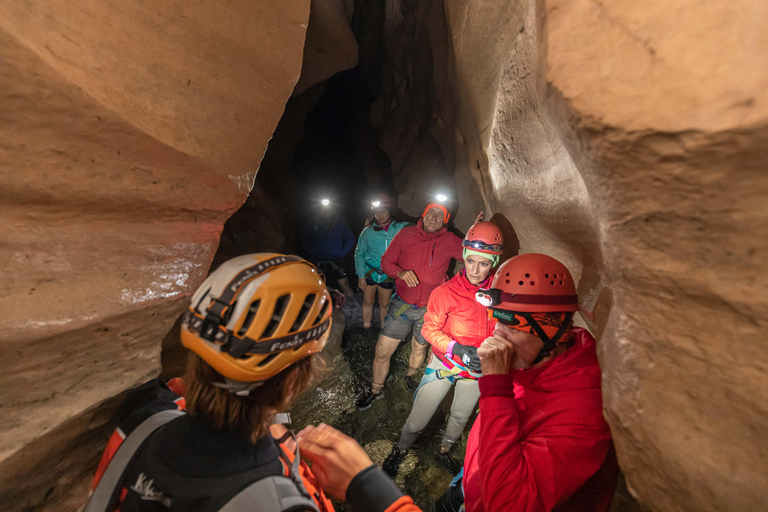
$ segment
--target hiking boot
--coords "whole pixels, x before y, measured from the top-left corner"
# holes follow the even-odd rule
[[[451,450],[454,443],[443,440],[438,444],[436,449],[438,453],[442,455],[446,455],[450,453]]]
[[[393,479],[397,476],[400,465],[407,454],[409,450],[402,450],[396,445],[394,445],[391,452],[384,462],[382,468],[385,473]]]
[[[356,404],[357,409],[361,410],[365,410],[371,407],[372,402],[383,395],[383,392],[375,394],[368,389],[363,392],[358,398]]]
[[[418,388],[421,379],[416,375],[406,375],[405,379],[405,385],[408,390],[414,393]]]

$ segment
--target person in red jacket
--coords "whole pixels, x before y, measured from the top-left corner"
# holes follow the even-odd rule
[[[422,333],[432,347],[429,363],[415,395],[411,412],[403,427],[398,444],[394,446],[383,466],[384,471],[391,476],[395,476],[401,462],[421,431],[427,424],[450,389],[455,386],[453,402],[443,438],[437,449],[441,453],[446,454],[461,435],[479,397],[478,380],[481,375],[477,347],[492,334],[495,321],[486,315],[484,306],[477,302],[475,295],[480,287],[489,285],[492,270],[498,263],[503,250],[503,236],[499,227],[490,222],[476,222],[468,231],[463,243],[465,267],[456,276],[433,291],[428,302]]]
[[[382,270],[389,276],[395,279],[396,295],[391,299],[386,318],[376,345],[371,389],[364,392],[357,401],[357,408],[365,409],[381,394],[389,369],[390,359],[399,344],[412,329],[413,333],[406,384],[414,391],[418,383],[417,372],[425,357],[427,342],[422,335],[421,330],[428,300],[432,291],[444,282],[451,259],[459,260],[462,256],[462,239],[446,230],[445,225],[451,217],[448,208],[442,204],[435,202],[428,204],[416,226],[405,227],[397,234],[383,255],[381,262]]]
[[[482,343],[478,350],[483,376],[480,380],[480,412],[470,432],[464,464],[463,491],[467,512],[577,510],[604,512],[609,509],[618,477],[618,468],[609,428],[602,413],[601,374],[595,350],[595,340],[587,331],[573,326],[573,315],[579,306],[573,279],[566,267],[553,258],[540,254],[524,254],[513,258],[499,267],[490,289],[479,290],[477,299],[489,308],[489,314],[498,321],[493,336]]]

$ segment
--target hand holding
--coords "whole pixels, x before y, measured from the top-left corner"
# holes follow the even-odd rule
[[[419,280],[416,274],[413,270],[403,270],[398,273],[398,277],[406,283],[408,287],[414,287],[419,284]]]
[[[481,211],[477,216],[475,220],[475,224],[476,223],[483,220],[484,214],[485,213]]]
[[[486,339],[476,351],[480,361],[483,375],[504,374],[508,374],[517,347],[508,340],[494,336]]]
[[[352,480],[358,473],[372,465],[372,462],[365,451],[355,440],[332,427],[322,423],[316,427],[308,426],[297,435],[302,456],[312,461],[312,470],[323,490],[338,499],[345,500],[348,487]]]
[[[470,346],[461,344],[457,342],[454,346],[452,351],[454,355],[458,356],[464,366],[475,372],[479,372],[481,369],[481,362],[478,356],[477,348]]]

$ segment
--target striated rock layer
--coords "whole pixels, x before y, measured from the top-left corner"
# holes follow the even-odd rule
[[[176,0],[136,4],[97,0],[73,3],[54,0],[50,2],[9,2],[0,6],[0,251],[4,278],[0,287],[0,356],[5,364],[0,379],[0,502],[3,510],[25,510],[45,502],[57,510],[81,480],[99,450],[107,415],[97,405],[160,371],[160,342],[184,306],[187,297],[206,275],[225,220],[244,202],[270,137],[300,74],[310,0],[199,6]]]

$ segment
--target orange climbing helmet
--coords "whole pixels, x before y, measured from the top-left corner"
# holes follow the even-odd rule
[[[477,300],[482,304],[493,309],[540,313],[551,312],[577,311],[579,309],[578,298],[572,276],[564,265],[552,257],[542,254],[529,253],[515,256],[500,266],[496,273],[490,289],[480,289],[476,295]]]
[[[394,207],[394,203],[392,198],[388,195],[383,193],[378,193],[373,196],[371,203],[371,209],[374,210],[385,208],[390,209]]]
[[[501,265],[496,273],[489,289],[480,289],[476,294],[476,299],[492,311],[492,316],[501,323],[536,335],[541,338],[544,344],[534,364],[550,354],[558,341],[569,341],[574,312],[579,310],[578,297],[573,279],[567,268],[557,260],[547,255],[531,253],[516,256]]]
[[[300,359],[322,350],[329,338],[331,323],[331,304],[330,295],[321,276],[313,265],[299,257],[269,253],[259,253],[237,257],[224,263],[206,279],[193,296],[181,328],[181,341],[184,346],[197,354],[227,380],[231,393],[244,394],[254,387],[237,387],[237,383],[256,383],[269,379]]]
[[[498,255],[502,255],[504,242],[501,230],[496,224],[489,222],[478,221],[469,229],[463,241],[463,247],[479,253]]]

